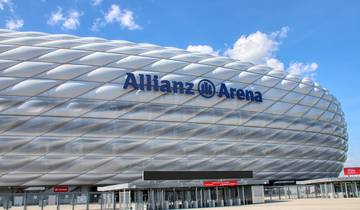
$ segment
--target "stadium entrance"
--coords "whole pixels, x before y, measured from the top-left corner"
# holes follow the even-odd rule
[[[107,209],[181,209],[194,208],[217,207],[243,205],[264,202],[264,189],[263,185],[269,183],[265,180],[259,180],[245,179],[243,180],[209,181],[194,181],[188,182],[184,181],[148,182],[144,181],[137,184],[122,184],[103,187],[99,187],[97,191],[102,191],[107,199]]]

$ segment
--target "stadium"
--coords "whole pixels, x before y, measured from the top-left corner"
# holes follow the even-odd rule
[[[37,32],[21,32],[0,29],[0,186],[7,187],[52,186],[62,185],[75,186],[99,186],[143,182],[143,171],[251,171],[254,179],[271,181],[300,180],[334,177],[338,176],[346,159],[347,143],[347,130],[340,104],[329,91],[310,79],[268,67],[223,57],[191,52],[171,47],[162,47],[152,44],[59,34],[49,34]]]

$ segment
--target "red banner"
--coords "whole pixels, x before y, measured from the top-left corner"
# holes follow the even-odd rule
[[[217,187],[221,186],[219,187],[226,186],[237,186],[238,184],[239,183],[235,180],[231,180],[227,181],[204,181],[203,184],[204,187]]]
[[[55,186],[53,190],[55,192],[69,192],[69,187],[67,186]]]
[[[345,176],[356,175],[360,175],[360,167],[352,167],[350,168],[344,168],[344,174]]]

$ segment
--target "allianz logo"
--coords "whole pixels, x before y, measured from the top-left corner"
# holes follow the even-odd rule
[[[157,75],[139,74],[137,78],[134,73],[127,73],[125,82],[123,86],[124,89],[128,89],[130,87],[136,90],[149,91],[153,91],[167,93],[180,94],[195,95],[197,91],[202,97],[207,98],[211,98],[216,95],[219,97],[225,97],[228,99],[233,99],[244,100],[254,102],[259,102],[259,103],[263,101],[261,92],[237,88],[228,88],[225,83],[221,83],[217,89],[214,83],[207,79],[203,79],[198,82],[196,91],[194,88],[195,84],[191,82],[174,81],[164,80],[160,80]]]

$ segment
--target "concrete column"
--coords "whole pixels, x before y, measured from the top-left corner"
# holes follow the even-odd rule
[[[330,196],[331,198],[335,198],[335,194],[334,183],[330,182],[332,183],[328,183],[330,184],[331,195]]]
[[[162,193],[162,207],[164,210],[165,200],[165,190],[164,189],[160,190],[162,191],[161,195]]]
[[[218,187],[216,187],[216,199],[217,205],[219,202],[218,189]]]
[[[321,185],[321,196],[322,198],[326,198],[327,196],[327,192],[326,185],[328,184],[324,183],[322,184]]]
[[[73,193],[72,196],[72,210],[76,209],[75,208],[75,193]],[[41,206],[42,204],[41,208],[42,206],[41,210],[43,210],[43,197],[42,199]]]
[[[87,197],[86,201],[87,199],[86,206],[86,210],[89,210],[89,206],[90,196],[89,190],[87,193]]]
[[[43,191],[40,195],[41,203],[41,210],[43,210],[44,206],[44,194]]]
[[[278,192],[279,200],[281,200],[281,192],[280,187],[276,188],[278,189]]]
[[[155,203],[154,196],[155,198],[154,192],[153,188],[152,190],[151,188],[149,191],[149,197],[150,209],[155,209]]]
[[[236,188],[237,192],[238,205],[241,205],[240,190],[238,185]]]
[[[241,186],[242,190],[242,199],[244,204],[248,204],[246,202],[245,196],[245,193],[244,186]]]
[[[116,205],[115,192],[113,191],[114,192],[110,192],[112,193],[112,197],[113,209],[114,210],[116,209]]]
[[[354,185],[355,187],[356,197],[360,197],[358,190],[356,181],[355,180]]]
[[[200,207],[204,207],[203,202],[204,204],[203,197],[203,189],[200,189],[200,193],[199,191],[200,195]]]
[[[57,193],[56,197],[57,209],[58,210],[60,210],[60,206],[59,202],[60,198],[59,200],[60,193]]]
[[[328,183],[325,183],[323,184],[324,188],[324,197],[327,198],[328,198]]]
[[[4,209],[7,210],[9,209],[9,207],[10,195],[9,195],[5,197],[5,205],[6,205]]]
[[[297,192],[297,199],[301,198],[300,197],[299,185],[296,185],[297,190],[296,188]]]
[[[344,184],[345,188],[346,198],[349,198],[349,196],[347,188],[347,183],[345,182]]]
[[[24,202],[24,208],[22,209],[27,210],[27,194],[25,190],[24,196],[24,200],[23,198]]]

